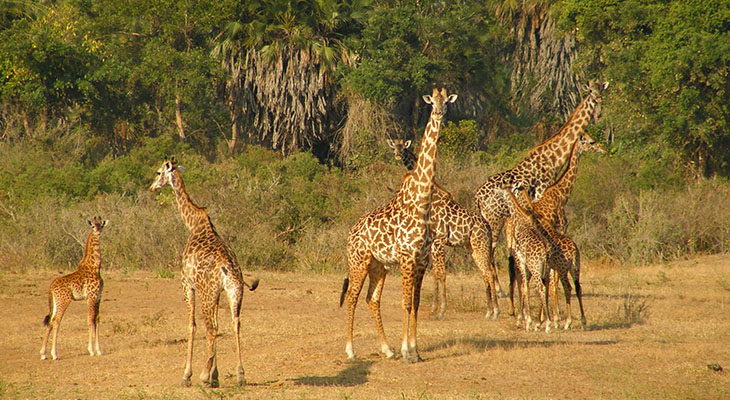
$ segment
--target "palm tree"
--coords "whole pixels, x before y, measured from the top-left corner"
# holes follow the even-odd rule
[[[579,100],[577,87],[583,83],[581,77],[575,75],[572,66],[577,56],[576,42],[572,36],[556,31],[556,20],[551,14],[551,7],[554,1],[546,0],[501,0],[496,2],[495,14],[502,23],[510,27],[516,39],[515,49],[508,55],[508,60],[513,67],[511,81],[514,95],[513,99],[528,106],[532,113],[537,114],[568,116]]]
[[[334,0],[274,0],[265,3],[244,2],[242,15],[236,20],[230,22],[217,38],[212,54],[219,59],[228,76],[226,88],[232,121],[232,130],[229,148],[234,150],[242,133],[252,141],[268,145],[284,154],[303,148],[310,148],[332,135],[344,114],[344,106],[336,97],[334,74],[338,65],[350,63],[353,57],[341,40],[363,15],[362,11],[368,7],[368,0],[349,2]]]

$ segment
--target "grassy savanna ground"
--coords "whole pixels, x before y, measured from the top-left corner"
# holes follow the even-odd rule
[[[199,319],[192,388],[180,388],[186,335],[185,308],[177,279],[159,278],[148,272],[104,272],[105,285],[101,313],[101,357],[87,356],[86,307],[80,302],[73,303],[64,317],[59,336],[59,361],[39,360],[39,350],[44,330],[41,322],[47,311],[47,287],[58,271],[40,271],[0,275],[0,398],[175,398],[412,398],[597,398],[718,399],[730,396],[730,255],[716,255],[661,265],[630,267],[589,262],[583,264],[583,281],[588,326],[586,330],[527,332],[516,328],[508,312],[508,300],[500,299],[502,314],[497,321],[485,321],[482,281],[475,273],[448,276],[449,306],[444,320],[428,319],[433,286],[430,276],[426,277],[419,337],[420,353],[426,362],[411,365],[379,357],[372,321],[362,295],[356,316],[355,348],[360,360],[347,363],[344,351],[345,311],[337,306],[344,273],[330,274],[262,272],[259,290],[245,293],[242,322],[245,369],[249,385],[242,389],[235,386],[234,353],[227,303],[220,313],[219,363],[221,389],[202,388],[198,377],[204,354],[203,324]],[[387,278],[382,307],[388,340],[394,350],[399,348],[401,321],[399,276],[393,273]],[[716,363],[725,367],[725,372],[715,372],[707,366]],[[500,270],[501,280],[506,287],[506,275]]]

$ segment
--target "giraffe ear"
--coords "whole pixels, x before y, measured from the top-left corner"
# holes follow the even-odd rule
[[[432,97],[429,95],[423,95],[422,97],[425,103],[426,102],[428,104],[433,104]]]
[[[395,147],[394,143],[392,139],[388,138],[386,141],[388,145],[390,148],[394,148]]]
[[[93,226],[93,224],[91,220],[87,220],[87,223],[91,226]]]
[[[602,85],[602,90],[604,90],[608,88],[609,84],[609,82],[607,81],[605,82],[603,82]]]
[[[410,141],[412,140],[409,140],[405,142],[404,146],[405,148],[409,148],[410,147],[412,142]]]
[[[458,95],[454,94],[452,94],[448,96],[446,103],[452,103],[457,99]]]

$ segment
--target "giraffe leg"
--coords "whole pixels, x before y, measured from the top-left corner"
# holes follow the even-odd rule
[[[400,261],[402,285],[402,303],[403,321],[402,336],[401,353],[403,362],[411,362],[409,347],[411,327],[412,320],[413,300],[415,273],[415,261],[413,257],[400,257]]]
[[[551,276],[551,286],[553,290],[554,308],[554,323],[556,328],[558,328],[558,324],[560,320],[560,315],[559,302],[558,295],[559,289],[557,284],[560,279],[561,281],[560,274],[563,274],[557,270],[553,270]]]
[[[52,333],[51,355],[53,360],[58,360],[57,351],[57,336],[61,321],[66,310],[72,299],[63,297],[65,298],[58,299],[56,305],[56,313],[51,319],[50,323],[53,328]]]
[[[444,316],[446,308],[446,268],[444,248],[445,244],[440,241],[434,241],[432,245],[431,255],[432,259],[432,273],[435,285],[434,302],[432,310],[433,316],[436,319],[440,319]]]
[[[381,352],[388,358],[393,358],[394,354],[388,345],[386,339],[380,311],[380,301],[387,273],[383,265],[373,260],[373,265],[371,265],[369,273],[369,285],[366,300],[371,311],[376,328]]]
[[[579,256],[576,256],[575,272],[573,273],[573,277],[576,294],[579,304],[580,311],[581,315],[581,324],[583,330],[586,326],[586,319],[584,311],[583,303],[582,298],[582,290],[580,282],[580,265]]]
[[[525,323],[525,330],[529,331],[532,323],[530,301],[530,284],[532,279],[527,268],[524,268],[522,281],[521,298],[521,307],[523,316]]]
[[[205,363],[203,370],[200,375],[201,381],[213,388],[219,387],[216,352],[216,341],[218,330],[217,316],[219,300],[218,296],[210,298],[210,294],[204,298],[201,309],[206,327],[206,337],[208,358]]]
[[[562,284],[564,292],[566,304],[566,319],[564,327],[565,331],[569,329],[572,322],[571,296],[571,288],[570,283],[567,277],[567,273],[560,273],[560,280]]]
[[[543,273],[542,276],[537,276],[538,280],[538,291],[542,300],[542,309],[544,309],[545,320],[545,331],[546,333],[550,332],[551,328],[551,319],[549,307],[549,302],[550,272],[548,271],[547,273]],[[542,268],[548,268],[545,264]]]
[[[476,237],[472,237],[471,241],[472,245],[472,258],[482,274],[486,290],[487,304],[488,308],[486,313],[485,318],[495,320],[497,319],[499,312],[495,279],[496,274],[495,274],[493,261],[489,255],[492,246],[486,246],[480,241]]]
[[[347,332],[346,353],[349,360],[355,360],[355,355],[353,348],[354,315],[359,295],[368,273],[368,269],[370,262],[370,257],[364,258],[353,256],[348,257],[349,271],[349,285],[347,289],[346,296],[348,313],[347,322]]]
[[[192,366],[192,361],[194,338],[196,328],[195,319],[195,292],[193,288],[184,283],[183,284],[184,294],[188,312],[188,341],[185,367],[184,374],[182,381],[182,386],[191,386]]]
[[[425,266],[416,269],[414,278],[413,301],[410,317],[411,318],[409,336],[409,354],[410,358],[406,361],[410,363],[423,361],[418,351],[417,344],[417,332],[418,314],[420,302],[420,295],[422,284],[426,269]]]
[[[88,307],[88,320],[89,330],[88,351],[91,356],[97,355],[101,355],[101,352],[99,348],[98,335],[98,328],[99,310],[100,300],[97,296],[92,297],[90,295],[87,299]],[[94,342],[96,346],[94,349]]]
[[[508,259],[509,286],[510,310],[509,315],[516,316],[515,312],[514,297],[515,285],[517,277],[515,261],[515,257],[511,254]]]
[[[240,331],[240,312],[242,300],[243,289],[239,284],[238,286],[227,290],[232,321],[232,327],[235,338],[237,359],[237,382],[239,386],[245,386],[246,383],[245,378],[245,372],[242,363]]]
[[[46,333],[45,333],[40,352],[40,356],[41,360],[46,360],[46,350],[49,337],[51,332],[53,328],[52,319],[55,315],[56,304],[53,296],[49,293],[49,314],[45,317],[44,322],[45,327],[46,325]]]

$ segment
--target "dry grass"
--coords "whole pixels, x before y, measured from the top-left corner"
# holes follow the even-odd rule
[[[47,312],[46,289],[56,273],[44,271],[0,275],[0,355],[0,398],[188,399],[209,398],[313,399],[568,398],[716,399],[730,397],[730,375],[707,368],[713,364],[730,368],[730,298],[720,282],[730,282],[730,256],[713,256],[663,265],[629,267],[585,261],[582,274],[588,325],[586,330],[530,332],[515,328],[512,317],[507,316],[508,300],[500,299],[502,314],[496,322],[484,320],[484,285],[477,273],[453,274],[448,277],[450,307],[442,321],[429,319],[432,279],[426,276],[419,336],[420,351],[425,362],[414,365],[383,359],[377,353],[376,336],[362,295],[355,321],[355,348],[360,361],[347,363],[344,351],[345,312],[337,304],[344,273],[329,274],[261,272],[262,284],[255,293],[245,293],[243,309],[244,364],[249,385],[243,389],[235,387],[234,350],[226,305],[220,311],[219,362],[222,389],[204,389],[197,378],[204,357],[203,323],[198,323],[192,388],[179,388],[186,344],[185,309],[177,279],[160,279],[152,272],[106,272],[100,327],[103,356],[94,358],[87,356],[85,308],[79,301],[71,305],[59,333],[59,361],[40,361],[38,352],[43,334],[42,318]],[[399,275],[389,274],[383,297],[383,318],[390,345],[398,349],[401,324]]]

